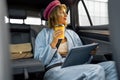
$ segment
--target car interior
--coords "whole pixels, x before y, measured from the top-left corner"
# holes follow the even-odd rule
[[[45,71],[45,68],[42,63],[38,60],[34,59],[34,55],[35,41],[37,35],[43,28],[47,28],[47,23],[43,24],[42,21],[46,21],[43,17],[43,12],[46,7],[52,0],[35,0],[37,1],[32,0],[28,1],[29,0],[6,0],[7,12],[8,23],[7,23],[9,31],[10,42],[9,43],[10,47],[14,45],[29,43],[31,48],[29,52],[33,54],[30,56],[24,55],[24,57],[20,58],[20,57],[16,59],[11,57],[12,67],[12,76],[13,80],[43,80],[44,75]],[[112,48],[110,41],[110,37],[109,33],[100,32],[103,31],[109,31],[108,27],[109,25],[101,25],[96,27],[92,25],[92,22],[90,21],[92,27],[84,27],[79,25],[78,20],[78,14],[77,5],[79,1],[83,2],[84,4],[84,0],[59,0],[62,1],[60,2],[66,4],[68,8],[68,11],[70,11],[70,23],[67,28],[68,28],[75,31],[80,37],[83,43],[83,44],[87,44],[91,43],[96,42],[100,44],[98,49],[97,51],[97,55],[94,55],[94,57],[91,63],[95,64],[99,62],[110,60],[113,60],[112,53],[113,53]],[[28,16],[36,17],[41,19],[40,25],[26,24],[24,23]],[[23,23],[20,24],[11,22],[11,19],[21,19]],[[19,54],[24,53],[26,53],[27,52],[21,51],[20,50]],[[88,16],[90,20],[90,16],[88,14]],[[76,14],[74,13],[75,11],[76,13]]]

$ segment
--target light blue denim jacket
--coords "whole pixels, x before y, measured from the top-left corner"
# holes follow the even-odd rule
[[[45,28],[38,34],[38,35],[35,42],[35,53],[34,58],[38,59],[45,65],[49,66],[56,63],[63,62],[62,58],[59,53],[56,54],[53,59],[51,63],[48,62],[52,59],[52,58],[56,50],[57,49],[52,49],[50,45],[51,41],[52,43],[53,35],[53,31],[54,33],[53,29]],[[65,32],[65,37],[67,38],[68,44],[68,51],[73,47],[82,45],[82,43],[79,37],[74,31],[66,29]]]

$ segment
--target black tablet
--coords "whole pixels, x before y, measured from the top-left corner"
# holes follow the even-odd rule
[[[62,68],[70,66],[79,65],[83,64],[88,63],[91,61],[92,55],[90,54],[92,50],[93,50],[100,44],[96,43],[93,43],[85,45],[75,47],[71,49],[66,58],[62,66]]]

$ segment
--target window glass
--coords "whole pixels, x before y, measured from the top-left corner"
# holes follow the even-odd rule
[[[27,19],[25,19],[25,24],[28,24],[39,25],[41,24],[41,19],[40,18],[32,17],[27,17]]]
[[[90,23],[88,19],[87,15],[83,6],[82,2],[80,1],[78,5],[78,11],[79,19],[79,23],[82,27],[83,26],[89,25],[90,27]]]
[[[93,24],[94,25],[104,25],[109,24],[108,19],[108,0],[84,0],[85,3],[88,11]],[[80,1],[78,5],[79,19],[79,24],[82,26],[90,26],[90,23],[88,19],[87,15],[85,11],[85,7],[84,9],[82,2]]]
[[[10,19],[10,23],[22,24],[23,24],[23,20],[21,19]]]
[[[5,23],[8,23],[9,22],[9,18],[8,20],[7,16],[4,17]]]
[[[5,23],[14,23],[19,24],[23,24],[23,19],[13,19],[7,17],[7,16],[3,17],[5,18]]]
[[[70,24],[70,10],[68,11],[67,20],[68,24]]]
[[[8,17],[5,16],[5,23],[11,23],[21,24],[26,23],[24,24],[37,25],[42,25],[40,24],[45,25],[46,25],[46,21],[45,20],[41,20],[41,18],[39,17],[32,17],[28,16],[27,18],[23,20],[24,19],[10,19],[10,22],[9,21]],[[67,19],[69,25],[70,23],[70,9],[68,12],[68,16]]]

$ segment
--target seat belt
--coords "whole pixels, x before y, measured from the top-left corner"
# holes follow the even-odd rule
[[[62,40],[63,39],[59,39],[57,44],[56,45],[57,50],[58,49],[60,44]]]
[[[56,45],[57,50],[55,51],[51,59],[48,64],[51,63],[51,62],[53,58],[57,52],[61,42],[62,42],[62,39],[59,39],[57,44]],[[46,64],[45,67],[47,66]]]

